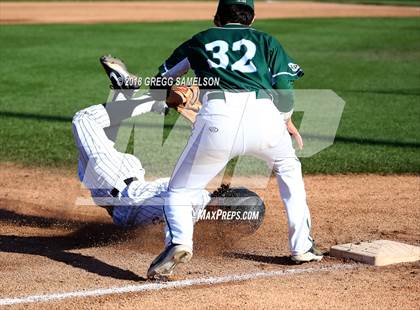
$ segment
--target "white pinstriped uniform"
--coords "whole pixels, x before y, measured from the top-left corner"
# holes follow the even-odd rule
[[[144,178],[145,172],[138,158],[132,155],[119,152],[114,148],[114,142],[108,138],[104,129],[112,125],[106,108],[102,105],[95,105],[75,113],[73,120],[73,132],[76,144],[79,151],[78,172],[79,178],[90,191],[95,203],[100,206],[114,206],[113,215],[113,222],[120,226],[130,227],[163,221],[163,213],[164,197],[168,187],[169,178],[159,179],[148,183]],[[203,191],[201,197],[195,200],[194,207],[202,209],[210,199],[207,191]],[[154,101],[149,101],[140,108],[135,110],[131,116],[138,115],[149,111]],[[137,179],[128,186],[124,183],[124,180],[135,177]],[[117,197],[113,197],[111,192],[115,187],[119,192]]]

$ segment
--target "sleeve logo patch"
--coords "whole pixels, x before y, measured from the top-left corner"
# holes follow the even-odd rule
[[[288,63],[289,68],[294,72],[296,72],[300,70],[300,66],[296,64],[292,63]]]

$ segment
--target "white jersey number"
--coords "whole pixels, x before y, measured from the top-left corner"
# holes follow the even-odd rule
[[[219,64],[218,64],[213,61],[209,59],[208,58],[208,62],[211,68],[222,68],[226,69],[229,63],[229,59],[227,55],[228,49],[229,51],[229,46],[227,42],[221,40],[217,40],[217,41],[212,42],[205,45],[206,50],[208,51],[212,51],[213,53],[213,58],[219,60]],[[215,50],[217,47],[219,51],[215,52]]]
[[[244,73],[252,73],[258,71],[255,65],[252,61],[256,53],[256,48],[255,44],[251,41],[244,39],[234,42],[232,46],[232,51],[240,51],[242,46],[246,47],[245,55],[231,66],[231,71],[238,71]],[[211,68],[221,68],[226,69],[229,64],[229,58],[227,54],[229,47],[228,43],[221,40],[216,41],[212,42],[205,45],[206,50],[213,52],[213,58],[219,60],[218,64],[212,60],[208,59],[208,63]],[[217,47],[217,53],[215,50]]]

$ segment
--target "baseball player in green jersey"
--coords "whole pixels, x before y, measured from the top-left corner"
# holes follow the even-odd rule
[[[192,256],[193,240],[192,201],[225,166],[232,158],[243,155],[252,155],[265,161],[273,170],[278,180],[279,190],[287,212],[289,231],[289,245],[293,260],[297,262],[305,262],[323,259],[322,255],[315,247],[310,232],[311,222],[301,170],[301,165],[295,154],[292,144],[290,133],[299,138],[297,131],[290,119],[293,109],[293,97],[290,92],[293,82],[303,75],[301,68],[291,60],[277,40],[271,36],[250,27],[254,20],[254,0],[220,0],[214,21],[216,27],[201,32],[179,46],[160,68],[159,73],[161,77],[168,78],[179,77],[192,69],[198,78],[219,78],[219,86],[210,90],[203,91],[203,105],[199,113],[189,140],[172,174],[164,207],[166,230],[165,250],[153,261],[148,271],[148,278],[161,278],[171,275],[177,264],[189,261]],[[273,95],[273,90],[287,90]],[[273,96],[280,105],[274,105]]]

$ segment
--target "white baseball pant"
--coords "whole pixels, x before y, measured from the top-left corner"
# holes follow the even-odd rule
[[[278,181],[279,190],[287,212],[289,233],[289,246],[293,256],[307,252],[312,247],[312,239],[310,235],[310,215],[306,200],[306,195],[301,170],[301,165],[294,151],[291,138],[284,123],[284,118],[270,99],[256,99],[256,92],[236,93],[225,92],[225,100],[218,99],[207,101],[206,95],[203,100],[203,107],[199,113],[190,138],[175,168],[170,181],[164,209],[166,223],[166,246],[170,243],[187,245],[193,247],[193,225],[191,219],[191,202],[225,166],[232,158],[242,155],[252,155],[264,160],[272,167]]]

